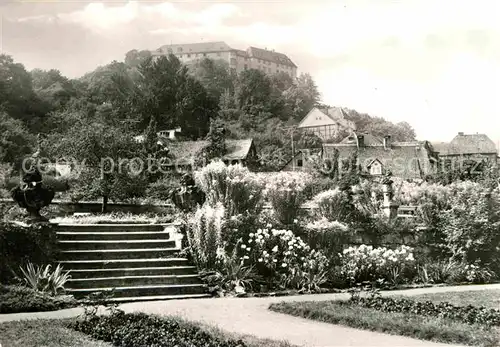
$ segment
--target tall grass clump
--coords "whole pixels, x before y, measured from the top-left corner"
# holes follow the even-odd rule
[[[292,224],[299,215],[301,205],[306,201],[307,197],[305,190],[309,181],[312,179],[311,175],[306,173],[297,173],[281,172],[271,178],[266,185],[266,197],[269,202],[278,221],[285,225]]]
[[[194,214],[189,217],[187,225],[187,237],[190,250],[195,262],[199,269],[215,269],[218,256],[223,249],[223,242],[222,233],[224,225],[225,207],[219,203],[214,207],[206,204],[199,208]]]
[[[215,161],[199,170],[194,173],[196,182],[206,195],[206,203],[213,207],[220,203],[224,206],[226,215],[233,216],[246,212],[253,214],[258,214],[261,210],[263,203],[264,187],[254,174],[245,167],[240,164],[227,166],[221,161]]]

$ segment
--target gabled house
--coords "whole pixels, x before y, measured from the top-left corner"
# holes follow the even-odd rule
[[[166,144],[170,159],[165,165],[165,166],[177,169],[181,171],[191,171],[197,156],[209,143],[208,141],[204,140],[198,141],[171,141]],[[239,163],[245,166],[249,164],[251,161],[256,160],[257,155],[253,139],[243,139],[241,140],[226,140],[226,154],[220,159],[225,163],[229,165]]]
[[[358,134],[354,133],[337,144],[323,144],[322,159],[333,159],[338,151],[338,163],[340,172],[345,169],[342,167],[347,164],[355,153],[357,156],[357,164],[362,173],[376,177],[383,175],[390,171],[393,176],[408,179],[419,179],[436,172],[437,168],[438,157],[431,144],[427,141],[392,142],[390,136],[386,136],[382,139],[369,134]]]
[[[334,107],[321,109],[315,106],[302,120],[296,128],[312,132],[325,141],[335,138],[342,130],[346,130],[351,131],[355,130],[355,123],[346,119],[346,115],[342,108]]]
[[[487,162],[496,166],[498,162],[498,152],[495,144],[486,134],[464,134],[463,132],[459,132],[449,143],[443,142],[434,143],[432,144],[435,150],[439,153],[439,157],[442,162],[446,162],[458,165],[465,160],[473,160],[479,162]]]
[[[308,149],[303,149],[296,152],[295,156],[288,161],[279,171],[309,171],[314,169],[311,159],[312,156],[321,153],[314,153],[314,150]]]

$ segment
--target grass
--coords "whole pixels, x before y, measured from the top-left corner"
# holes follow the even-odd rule
[[[36,320],[13,321],[0,324],[0,346],[5,347],[110,347],[114,346],[110,343],[93,339],[87,335],[76,331],[67,327],[67,324],[75,319],[38,319]],[[223,331],[216,327],[197,323],[189,323],[200,326],[209,333],[221,339],[240,339],[250,347],[296,347],[285,341],[277,341],[266,339],[261,339],[251,335],[239,335]]]
[[[109,223],[111,224],[115,223],[126,224],[154,224],[169,223],[173,221],[173,216],[169,215],[144,214],[120,213],[116,212],[115,213],[103,214],[95,214],[75,216],[57,217],[51,220],[51,222],[62,224],[105,224]]]
[[[474,306],[482,306],[495,309],[500,309],[500,290],[480,290],[482,291],[472,292],[467,291],[461,292],[452,292],[440,293],[424,294],[410,297],[413,299],[420,301],[430,301],[438,303],[441,302],[448,302],[454,305],[461,306],[473,305]]]
[[[66,328],[63,320],[25,320],[23,321],[13,321],[0,324],[0,345],[3,347],[38,347],[42,346],[47,347],[108,347],[112,346],[111,344],[95,340],[82,333]]]
[[[402,313],[388,313],[362,307],[342,305],[340,301],[329,301],[327,302],[286,302],[271,304],[269,309],[273,311],[333,324],[337,324],[361,329],[411,337],[436,342],[464,344],[472,346],[494,347],[499,345],[499,330],[476,325],[469,325],[445,319]]]

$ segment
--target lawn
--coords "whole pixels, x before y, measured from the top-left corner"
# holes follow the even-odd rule
[[[340,301],[330,301],[326,302],[284,302],[271,305],[269,310],[333,324],[343,325],[355,328],[411,337],[436,342],[463,344],[473,346],[491,347],[500,345],[500,329],[496,327],[491,328],[476,324],[469,324],[445,318],[419,315],[411,313],[385,312],[355,305],[348,305]],[[500,290],[487,290],[475,292],[455,292],[421,295],[413,297],[404,297],[419,301],[446,302],[461,306],[473,305],[499,309],[498,304],[500,296]]]

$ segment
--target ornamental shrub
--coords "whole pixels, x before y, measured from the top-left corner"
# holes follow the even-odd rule
[[[401,246],[393,250],[383,247],[374,248],[373,246],[361,245],[357,247],[350,247],[344,250],[341,255],[341,273],[352,284],[361,283],[367,281],[372,281],[384,280],[396,284],[403,280],[408,280],[407,274],[413,272],[415,268],[415,261],[411,247],[405,246]]]
[[[0,285],[0,313],[40,312],[43,311],[53,311],[66,308],[73,307],[78,305],[77,301],[72,296],[51,296],[47,294],[38,292],[26,287],[20,286],[8,286]]]
[[[18,224],[6,222],[0,222],[0,256],[2,261],[0,263],[0,278],[3,283],[12,283],[19,268],[21,266],[28,262],[39,264],[49,264],[55,260],[56,246],[56,234],[54,228],[49,224],[35,224],[28,226],[23,226]]]
[[[306,196],[304,190],[307,184],[312,178],[310,174],[304,173],[297,173],[281,172],[269,179],[266,185],[266,200],[270,203],[277,221],[284,225],[290,225],[299,215],[300,209],[302,205],[306,200]]]
[[[346,224],[335,221],[330,221],[323,217],[324,218],[307,223],[304,227],[307,233],[305,238],[309,246],[313,249],[320,249],[326,254],[331,261],[334,261],[342,250],[345,244],[349,243],[351,236],[350,230]]]
[[[199,269],[216,269],[217,255],[224,246],[222,236],[225,221],[224,217],[225,213],[225,209],[223,205],[219,203],[214,207],[207,205],[198,208],[196,212],[188,218],[187,227],[187,238],[189,247],[192,257]]]
[[[240,164],[227,166],[221,160],[213,162],[194,173],[196,182],[206,195],[206,202],[213,207],[220,202],[225,208],[227,216],[232,216],[247,212],[251,214],[257,214],[261,211],[263,203],[264,187],[261,181],[251,172]]]
[[[247,243],[240,246],[241,252],[241,259],[248,264],[254,264],[258,274],[268,280],[268,284],[272,286],[276,284],[282,288],[305,289],[317,288],[321,284],[329,265],[329,261],[320,250],[313,251],[300,237],[295,236],[291,230],[280,230],[272,229],[270,225],[268,227],[259,229],[254,233],[250,233]]]

